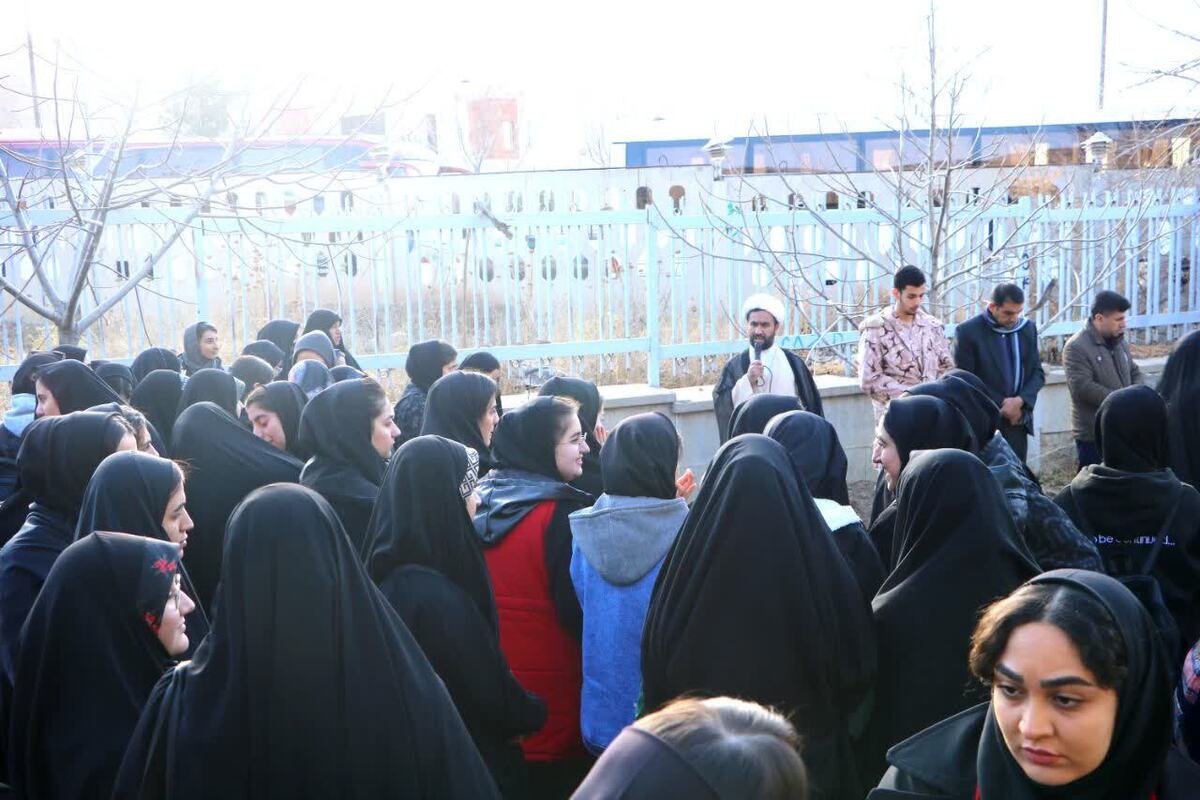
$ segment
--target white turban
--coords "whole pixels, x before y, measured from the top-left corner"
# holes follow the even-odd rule
[[[763,293],[758,293],[747,298],[742,308],[742,317],[745,321],[751,312],[758,310],[766,311],[772,315],[778,324],[783,324],[786,317],[786,309],[782,301],[771,295]]]

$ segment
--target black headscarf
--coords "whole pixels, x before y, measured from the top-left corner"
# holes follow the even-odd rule
[[[476,450],[479,455],[481,477],[491,471],[494,465],[490,446],[484,442],[479,425],[480,420],[496,397],[497,391],[495,382],[485,375],[472,372],[454,371],[436,381],[430,389],[427,396],[421,434],[441,436]]]
[[[501,363],[493,354],[483,351],[478,351],[466,357],[459,365],[459,370],[482,372],[490,376],[492,372],[501,369]],[[502,398],[498,393],[497,400],[497,409],[499,414],[503,416]]]
[[[477,351],[463,359],[459,365],[459,370],[470,370],[489,374],[501,368],[499,360],[493,355],[484,351]]]
[[[77,361],[82,363],[86,361],[88,349],[80,346],[67,344],[61,344],[52,349],[63,355],[64,359]]]
[[[300,446],[313,455],[302,471],[300,482],[319,493],[334,506],[356,548],[361,548],[372,507],[378,495],[386,464],[371,442],[373,422],[378,413],[367,394],[367,379],[335,384],[312,398],[302,412],[298,437]]]
[[[1121,636],[1125,651],[1126,673],[1119,687],[1117,715],[1108,754],[1098,769],[1065,786],[1048,787],[1032,783],[1012,757],[989,707],[980,740],[977,761],[979,787],[983,797],[1010,800],[1034,800],[1051,797],[1073,800],[1148,800],[1157,788],[1170,745],[1172,719],[1170,671],[1160,648],[1154,645],[1155,629],[1142,604],[1128,589],[1109,576],[1082,570],[1056,570],[1034,578],[1030,583],[1064,585],[1089,594],[1108,610]]]
[[[506,414],[496,427],[493,438],[493,455],[499,467],[520,470],[561,481],[556,462],[555,449],[557,442],[557,415],[554,398],[538,397],[520,408]]]
[[[968,650],[980,609],[1011,592],[1039,571],[1018,533],[997,483],[980,459],[962,450],[940,449],[926,453],[911,463],[901,476],[897,492],[893,568],[872,603],[879,643],[880,670],[871,735],[873,765],[882,772],[884,751],[913,734],[982,700],[982,696],[967,693],[973,684],[968,669]]]
[[[721,794],[677,751],[663,740],[637,727],[629,726],[622,731],[605,750],[584,781],[572,796],[572,800],[609,800],[614,797],[623,800],[658,800],[665,797],[687,798],[691,800],[723,800]]]
[[[85,492],[76,528],[76,540],[96,531],[116,532],[165,541],[170,541],[161,525],[171,497],[179,484],[177,468],[171,461],[136,451],[126,451],[108,455],[94,473]],[[186,618],[193,651],[208,630],[208,622],[204,611],[197,600],[196,610]],[[184,591],[195,601],[195,590],[181,560],[179,565]]]
[[[258,340],[265,340],[273,342],[284,354],[286,358],[292,351],[293,345],[300,329],[300,324],[290,320],[276,319],[268,322],[256,334]]]
[[[1186,390],[1200,388],[1200,330],[1195,330],[1182,337],[1174,346],[1156,386],[1158,391],[1169,405],[1175,402]]]
[[[221,571],[221,556],[226,522],[232,510],[245,496],[258,487],[277,482],[297,482],[302,464],[294,457],[257,438],[238,421],[213,403],[201,402],[186,409],[175,423],[172,446],[173,457],[190,465],[187,486],[189,512],[195,525],[189,536],[187,555],[190,574],[198,594],[197,602],[209,611]]]
[[[88,483],[101,461],[115,450],[128,431],[119,421],[116,414],[84,411],[37,420],[26,429],[18,456],[18,466],[22,487],[37,504],[56,510],[73,520],[78,512]]]
[[[730,437],[748,433],[761,434],[770,420],[776,416],[791,411],[804,409],[803,403],[796,397],[784,395],[762,394],[752,396],[734,409],[730,424]]]
[[[16,666],[7,744],[9,778],[17,796],[62,799],[109,797],[125,747],[153,687],[172,662],[156,635],[156,627],[170,596],[180,549],[174,544],[116,533],[95,533],[68,547],[57,560],[28,617]]]
[[[883,419],[884,428],[894,442],[899,453],[901,470],[905,468],[913,451],[942,448],[951,448],[973,452],[974,439],[965,419],[953,406],[937,397],[927,396],[898,397],[890,402]]]
[[[355,367],[347,365],[339,365],[330,370],[330,376],[333,382],[341,382],[347,380],[353,380],[367,377],[365,373]]]
[[[142,412],[167,444],[171,443],[173,429],[183,394],[183,378],[178,371],[166,370],[155,370],[142,379],[134,390],[131,400],[132,406]]]
[[[931,396],[943,400],[960,413],[971,431],[974,446],[969,449],[976,454],[991,441],[999,426],[1001,418],[999,408],[984,391],[975,387],[964,376],[975,377],[970,373],[960,370],[954,370],[938,380],[920,384],[904,392],[910,396]]]
[[[464,480],[474,481],[466,448],[457,442],[438,436],[422,435],[404,444],[391,459],[368,528],[363,553],[368,572],[375,583],[381,583],[395,570],[407,565],[425,566],[436,571],[454,583],[470,597],[494,632],[498,632],[497,614],[489,574],[461,493]]]
[[[412,383],[427,391],[438,378],[442,377],[444,367],[455,360],[457,352],[453,346],[441,340],[429,340],[413,345],[409,350],[405,364],[405,369]]]
[[[813,497],[833,500],[842,505],[850,505],[847,481],[848,462],[835,428],[824,418],[807,411],[788,411],[774,418],[767,424],[764,434],[782,445],[793,465],[797,478],[805,483]]]
[[[309,315],[304,328],[304,332],[320,331],[324,333],[332,340],[331,328],[335,325],[343,322],[343,318],[337,313],[329,309],[316,309]],[[357,361],[345,346],[345,335],[343,331],[341,342],[333,345],[336,350],[342,354],[346,365],[356,369],[361,370]]]
[[[177,419],[188,407],[201,402],[212,402],[232,416],[236,418],[239,399],[239,392],[234,376],[220,369],[201,369],[188,378],[183,387],[176,415]]]
[[[244,355],[236,359],[229,367],[229,374],[243,383],[244,389],[241,399],[258,385],[265,385],[271,382],[275,376],[275,371],[269,363],[255,356],[248,356]]]
[[[284,360],[284,353],[273,341],[262,339],[246,344],[241,354],[258,357],[270,365],[276,375]]]
[[[11,390],[12,394],[35,394],[36,390],[35,381],[35,375],[39,370],[48,365],[63,360],[62,354],[55,352],[30,352],[15,372],[13,377]]]
[[[307,398],[311,399],[334,383],[330,370],[321,362],[313,360],[305,360],[295,364],[291,369],[288,376],[289,381],[299,386]]]
[[[113,797],[153,799],[300,797],[404,797],[495,798],[493,783],[446,691],[400,619],[370,581],[331,507],[315,493],[300,487],[276,485],[252,493],[230,517],[224,549],[224,569],[212,630],[192,661],[179,666],[158,685],[129,746]]]
[[[122,364],[109,361],[95,368],[96,374],[118,394],[123,402],[128,403],[136,383],[132,372],[130,368]]]
[[[138,384],[153,371],[164,370],[180,373],[182,369],[182,364],[178,355],[170,349],[159,347],[154,347],[141,352],[134,360],[130,368]]]
[[[273,381],[262,387],[264,401],[279,418],[285,438],[287,451],[302,460],[307,460],[308,454],[300,444],[299,431],[301,415],[308,401],[307,397],[299,386],[287,381]]]
[[[79,361],[64,359],[64,360],[48,364],[38,370],[36,377],[52,394],[62,414],[85,410],[90,407],[110,402],[123,403],[121,398],[98,376],[88,367]]]
[[[602,448],[594,433],[602,408],[602,398],[595,384],[584,379],[564,377],[554,377],[545,382],[539,391],[539,396],[554,396],[570,398],[579,404],[579,417],[589,452],[584,455],[583,472],[581,476],[569,484],[597,498],[605,490],[600,462]]]
[[[214,326],[207,322],[198,322],[186,328],[183,336],[185,348],[180,358],[183,368],[187,375],[191,376],[203,369],[221,369],[221,358],[206,359],[201,355],[199,331],[202,325],[206,331]]]
[[[1166,403],[1156,391],[1145,385],[1134,385],[1111,392],[1100,405],[1094,421],[1095,442],[1102,455],[1104,465],[1114,470],[1143,473],[1159,471],[1166,468],[1169,460],[1168,429],[1168,416]],[[1200,414],[1200,409],[1193,409],[1194,413]]]
[[[1200,386],[1184,388],[1169,404],[1169,434],[1171,466],[1179,480],[1195,486],[1200,482],[1200,415],[1196,411],[1200,406]]]
[[[734,696],[770,705],[791,716],[805,743],[805,758],[817,788],[830,798],[859,796],[847,720],[871,688],[876,666],[875,643],[869,614],[856,581],[839,552],[805,485],[796,481],[790,461],[781,445],[759,434],[736,436],[719,450],[685,522],[665,560],[654,587],[642,638],[643,694],[647,710],[656,708],[684,693]]]
[[[677,496],[675,471],[678,464],[680,440],[674,425],[669,418],[658,412],[633,415],[624,419],[610,432],[601,455],[601,462],[605,491],[610,495],[671,499]]]

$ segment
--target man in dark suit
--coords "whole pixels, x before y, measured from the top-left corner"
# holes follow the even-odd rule
[[[1001,411],[1000,431],[1023,462],[1027,455],[1028,435],[1033,433],[1033,413],[1038,393],[1046,381],[1041,363],[1036,326],[1033,321],[1021,316],[1025,299],[1022,289],[1013,283],[997,285],[985,311],[957,327],[954,358],[957,366],[978,376],[987,386]]]

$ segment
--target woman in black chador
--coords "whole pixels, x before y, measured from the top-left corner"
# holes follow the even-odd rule
[[[496,383],[488,376],[475,372],[455,371],[437,380],[429,391],[426,404],[422,434],[442,436],[477,451],[479,459],[479,478],[486,476],[495,466],[491,448],[493,433],[499,421],[498,395]]]
[[[513,675],[500,648],[497,612],[488,572],[468,511],[476,504],[477,455],[456,442],[436,436],[421,436],[400,447],[389,465],[371,521],[364,550],[368,573],[399,613],[444,683],[504,797],[521,798],[529,794],[522,750],[516,739],[540,730],[546,718],[546,705],[522,688]]]
[[[298,437],[301,447],[313,455],[301,473],[300,482],[323,496],[336,511],[356,550],[361,550],[368,524],[397,431],[384,390],[376,381],[369,378],[335,384],[310,400],[302,412]]]
[[[77,540],[95,531],[118,532],[170,542],[180,546],[179,572],[182,590],[195,601],[196,593],[182,559],[194,524],[188,511],[185,477],[180,467],[175,462],[138,452],[118,452],[104,459],[93,475],[84,494],[76,530]],[[186,617],[191,640],[191,652],[207,633],[209,626],[205,611],[197,603],[193,612]]]
[[[602,444],[597,435],[606,435],[599,424],[603,406],[602,398],[596,385],[589,381],[577,378],[554,377],[544,383],[539,392],[540,396],[556,396],[568,398],[579,404],[579,417],[589,451],[584,457],[583,475],[569,484],[595,498],[605,493],[600,459]]]
[[[191,661],[178,666],[155,686],[119,771],[113,800],[324,798],[493,798],[499,795],[444,687],[399,617],[371,582],[332,509],[319,495],[302,487],[275,485],[251,493],[229,519],[224,551],[225,563],[212,630]]]
[[[156,682],[188,648],[190,632],[183,620],[193,603],[178,584],[179,547],[171,543],[118,533],[99,532],[87,536],[67,548],[54,565],[24,628],[10,707],[7,755],[10,781],[17,797],[48,799],[108,798],[127,743]]]
[[[223,540],[226,522],[233,509],[254,489],[272,483],[298,481],[302,464],[298,459],[256,437],[239,422],[213,403],[201,402],[189,407],[179,418],[174,427],[173,456],[189,466],[187,489],[190,511],[195,526],[189,537],[187,557],[189,572],[199,596],[197,600],[205,610],[211,610],[213,597],[221,573]]]
[[[804,483],[796,480],[791,462],[780,444],[757,433],[734,437],[718,451],[692,508],[661,569],[653,593],[642,637],[643,696],[647,711],[656,709],[682,694],[729,695],[773,706],[793,720],[804,743],[803,756],[819,798],[859,799],[864,791],[857,779],[852,736],[854,720],[871,689],[876,669],[875,640],[868,609],[855,579],[839,552]]]
[[[400,430],[398,445],[421,434],[427,393],[435,382],[452,369],[457,358],[457,352],[453,346],[441,340],[429,340],[412,345],[406,359],[405,368],[410,380],[394,409],[395,421]]]

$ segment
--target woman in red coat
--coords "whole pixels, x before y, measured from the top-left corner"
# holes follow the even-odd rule
[[[493,436],[493,452],[498,465],[480,484],[481,501],[473,523],[482,541],[499,614],[501,647],[514,674],[525,690],[542,698],[547,704],[547,721],[542,730],[522,742],[534,797],[567,797],[588,771],[589,761],[579,733],[582,614],[570,579],[571,537],[568,514],[592,503],[593,498],[567,484],[582,474],[584,455],[589,452],[575,404],[557,397],[541,397],[503,417]]]

